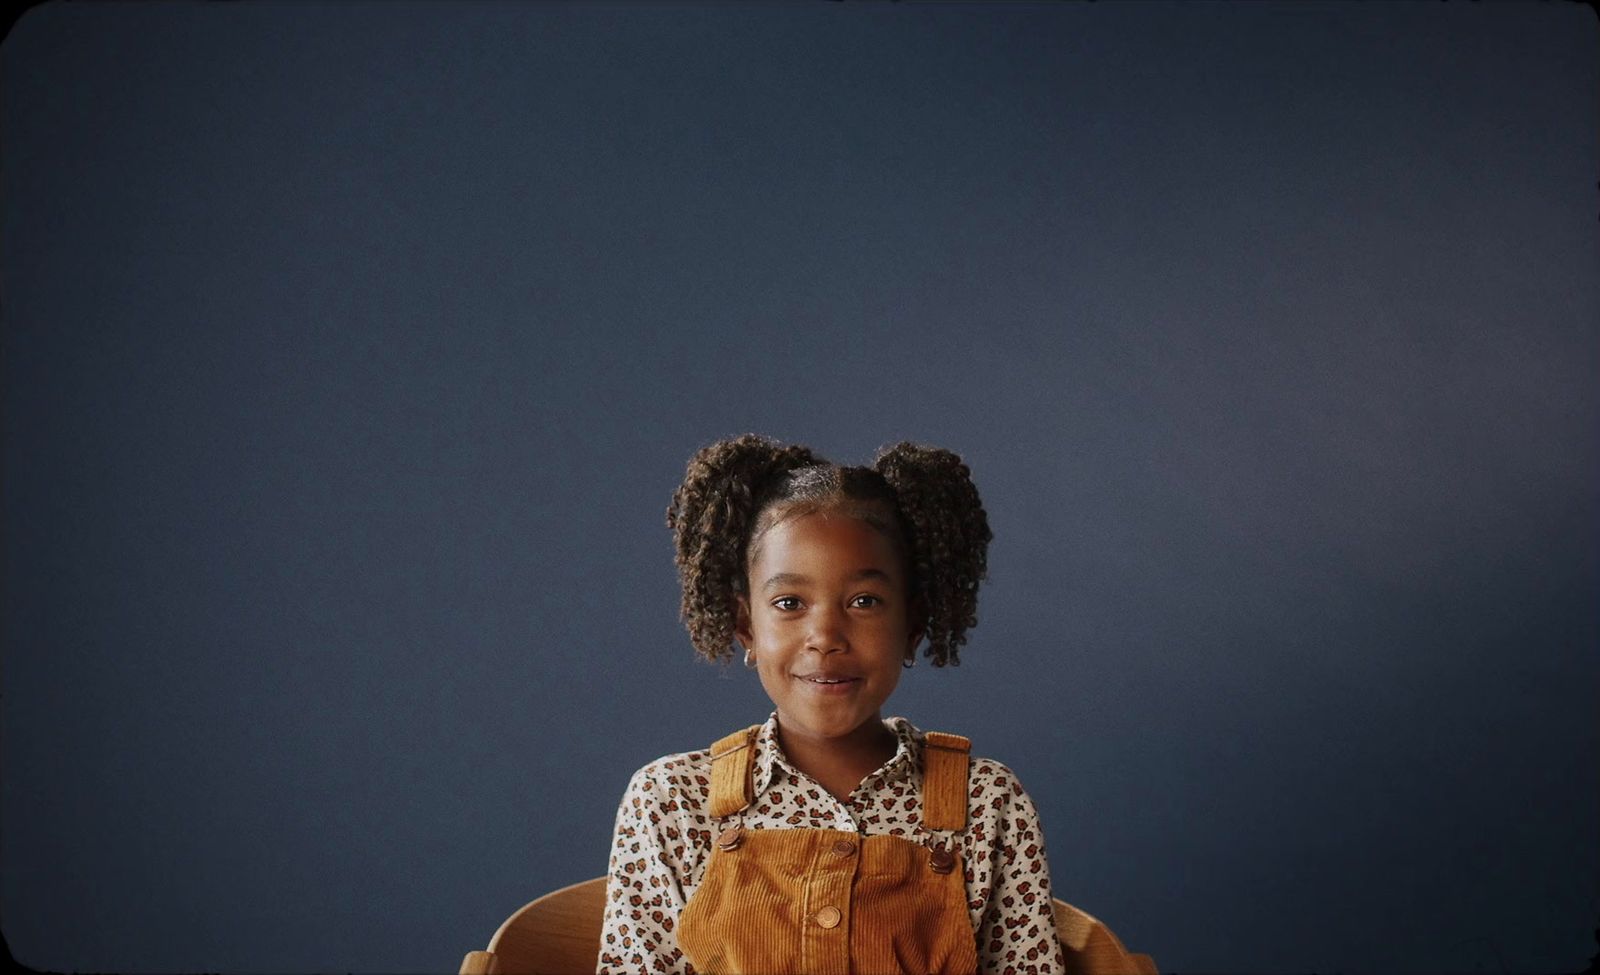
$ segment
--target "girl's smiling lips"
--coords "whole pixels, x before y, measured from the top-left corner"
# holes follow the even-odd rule
[[[845,693],[854,689],[862,681],[859,676],[847,673],[828,671],[816,671],[805,674],[796,674],[796,678],[811,688],[822,693]]]

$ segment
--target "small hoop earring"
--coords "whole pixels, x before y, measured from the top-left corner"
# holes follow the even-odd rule
[[[747,668],[754,669],[757,667],[753,649],[747,649],[745,650],[744,663]]]
[[[902,666],[907,669],[913,668],[916,664],[916,657],[912,655],[906,657],[902,662]]]

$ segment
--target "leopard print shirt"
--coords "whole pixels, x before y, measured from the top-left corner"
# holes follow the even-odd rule
[[[709,749],[665,756],[635,772],[619,807],[612,846],[598,972],[602,975],[695,972],[678,946],[674,928],[679,915],[701,881],[719,825],[707,812],[712,768]],[[985,975],[1055,975],[1065,967],[1053,925],[1049,874],[1037,811],[1013,772],[999,762],[974,756],[969,769],[969,822],[959,838],[980,968]],[[899,741],[895,755],[842,802],[788,763],[777,742],[775,713],[759,731],[754,774],[755,802],[744,812],[745,827],[835,829],[919,839],[922,733],[903,718],[885,719]]]

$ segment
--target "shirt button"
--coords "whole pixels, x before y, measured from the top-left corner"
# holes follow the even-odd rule
[[[828,906],[818,911],[814,917],[815,922],[822,928],[831,929],[837,926],[843,917],[838,907]]]
[[[856,848],[855,843],[847,839],[840,839],[833,844],[832,851],[840,857],[849,857],[855,852]]]

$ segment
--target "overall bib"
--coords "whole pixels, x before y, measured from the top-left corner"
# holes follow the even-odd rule
[[[828,829],[746,829],[742,811],[752,803],[757,726],[720,739],[714,746],[709,814],[723,822],[702,882],[679,916],[678,944],[700,975],[889,975],[893,973],[972,975],[978,967],[956,834],[966,827],[969,741],[959,736],[928,732],[923,750],[922,841]]]

